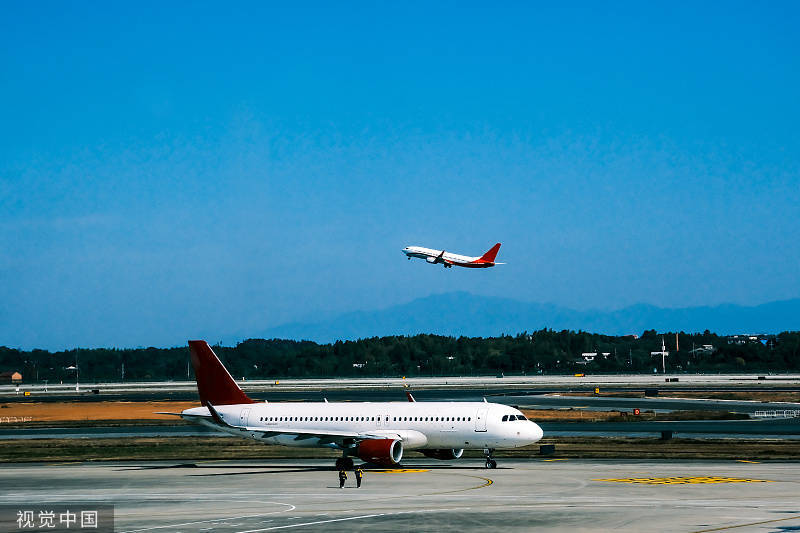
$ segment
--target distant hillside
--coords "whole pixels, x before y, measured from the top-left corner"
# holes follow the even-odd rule
[[[701,332],[707,329],[718,334],[753,333],[775,333],[800,329],[800,299],[785,300],[751,307],[728,304],[711,307],[695,307],[672,309],[640,304],[613,311],[594,310],[578,311],[549,304],[526,303],[510,299],[479,296],[461,292],[434,295],[381,310],[350,312],[319,322],[291,323],[256,332],[251,337],[301,339],[324,343],[340,340],[392,335],[412,335],[423,333],[457,336],[480,336],[485,337],[539,330],[543,328],[579,330],[612,335],[641,334],[643,330]]]

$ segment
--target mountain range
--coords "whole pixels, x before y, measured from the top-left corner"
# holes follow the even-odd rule
[[[800,299],[777,301],[755,306],[745,306],[730,304],[680,308],[663,308],[646,304],[638,304],[615,310],[575,310],[551,304],[530,303],[504,298],[481,296],[463,292],[455,292],[432,295],[379,310],[347,312],[331,318],[318,321],[288,323],[264,330],[250,337],[308,340],[323,343],[377,336],[410,335],[425,333],[453,336],[485,337],[530,332],[544,328],[578,330],[613,335],[641,334],[643,330],[701,332],[707,329],[717,334],[770,333],[800,329]]]

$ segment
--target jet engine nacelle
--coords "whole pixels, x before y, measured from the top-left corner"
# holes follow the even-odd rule
[[[459,459],[463,453],[463,449],[431,449],[427,450],[418,450],[423,454],[428,457],[437,459],[442,460],[448,460]]]
[[[426,257],[426,261],[429,263],[436,263],[438,258],[434,257]]]
[[[402,458],[403,452],[403,446],[401,441],[396,439],[372,439],[363,441],[358,446],[356,455],[365,462],[373,463],[388,466],[392,466],[398,464]]]

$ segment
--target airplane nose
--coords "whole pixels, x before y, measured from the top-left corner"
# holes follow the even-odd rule
[[[530,428],[531,438],[534,442],[541,440],[543,436],[543,431],[541,427],[537,424],[533,422],[529,423],[533,426]]]

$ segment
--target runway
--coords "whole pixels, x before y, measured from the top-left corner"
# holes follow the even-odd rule
[[[472,459],[451,463],[421,461],[406,465],[406,470],[366,472],[363,488],[355,489],[352,473],[345,489],[338,489],[337,475],[326,460],[288,460],[265,462],[28,464],[4,466],[0,474],[0,504],[31,509],[66,502],[88,505],[107,503],[115,505],[116,531],[130,533],[171,531],[194,532],[212,531],[250,533],[279,530],[326,531],[483,531],[499,529],[524,532],[533,528],[546,531],[650,530],[667,531],[783,531],[800,527],[800,505],[797,500],[800,472],[796,463],[634,461],[544,460],[501,460],[497,470],[481,469],[481,460]]]

